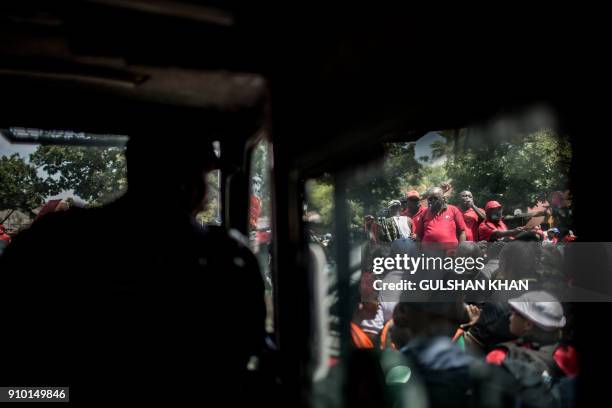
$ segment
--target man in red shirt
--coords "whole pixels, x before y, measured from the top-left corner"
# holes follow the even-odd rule
[[[412,220],[414,227],[418,224],[421,217],[423,216],[427,209],[421,205],[421,198],[419,194],[416,190],[410,190],[406,195],[405,201],[401,200],[405,203],[406,207],[402,209],[400,215],[410,217]]]
[[[462,210],[463,216],[466,226],[466,241],[478,241],[478,228],[481,221],[485,220],[486,216],[485,211],[474,204],[472,193],[466,190],[460,193],[461,200],[460,209]]]
[[[429,207],[416,225],[416,233],[418,240],[424,243],[437,243],[450,244],[454,247],[459,243],[465,241],[466,235],[466,226],[461,211],[456,207],[452,205],[448,205],[444,199],[443,190],[437,186],[428,191],[428,203]]]
[[[10,235],[7,234],[5,228],[4,230],[4,225],[0,224],[0,254],[1,256],[4,251],[4,247],[5,248],[11,243],[11,239]]]
[[[524,229],[520,227],[509,231],[502,219],[502,205],[496,201],[488,201],[485,207],[486,219],[479,224],[478,233],[479,240],[490,241],[496,241],[506,237],[512,238],[521,233]]]
[[[0,224],[0,253],[1,255],[3,249],[9,244],[11,243],[11,236],[6,233],[6,228],[5,230],[4,225]]]
[[[11,238],[7,233],[6,235],[4,225],[0,224],[0,254],[1,256],[3,252],[6,247],[7,247],[11,240]]]
[[[0,224],[0,241],[5,241],[6,243],[10,243],[11,239],[11,237],[4,231],[6,231],[4,225],[2,224]]]

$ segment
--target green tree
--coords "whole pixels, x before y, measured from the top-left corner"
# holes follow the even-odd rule
[[[220,173],[218,169],[207,174],[207,189],[204,210],[197,214],[196,217],[197,223],[217,225],[221,223],[221,217],[219,205],[220,201],[219,181]]]
[[[36,168],[15,153],[14,155],[0,157],[0,211],[9,210],[8,215],[4,218],[8,218],[14,210],[21,210],[27,213],[42,204],[43,200],[49,192],[49,188],[37,174]]]
[[[431,149],[431,155],[433,160],[435,160],[439,158],[446,157],[449,153],[449,145],[447,140],[436,140],[430,144]]]
[[[352,207],[371,215],[387,204],[388,200],[400,198],[407,186],[418,183],[422,166],[415,158],[415,142],[404,142],[402,143],[388,143],[384,145],[385,153],[383,160],[355,173],[349,182],[347,193],[348,199],[353,202]]]
[[[321,225],[328,229],[331,228],[334,206],[333,195],[334,189],[332,183],[324,177],[316,180],[310,180],[306,185],[306,193],[308,205],[308,211],[315,211],[321,218]]]
[[[448,182],[448,176],[446,168],[444,164],[437,165],[423,166],[419,179],[417,184],[412,186],[411,189],[413,188],[420,192],[420,193],[424,193],[427,189],[433,186],[440,186],[444,182]]]
[[[271,208],[270,198],[271,198],[270,184],[271,164],[271,144],[265,139],[260,141],[254,149],[252,159],[250,177],[259,177],[261,180],[258,194],[262,202],[262,217],[268,217],[270,216],[269,212]],[[253,181],[251,178],[251,185],[253,185]]]
[[[382,208],[386,207],[389,200],[398,198],[411,186],[418,183],[422,166],[415,158],[415,142],[405,142],[403,143],[391,143],[385,144],[385,154],[383,159],[359,169],[349,178],[347,189],[347,195],[351,228],[362,228],[364,214],[375,214]],[[321,223],[324,229],[330,229],[332,224],[333,210],[333,183],[329,175],[324,175],[318,179],[310,181],[306,187],[308,205],[308,211],[316,211],[321,217]]]
[[[435,141],[430,144],[431,149],[432,161],[439,158],[456,156],[462,153],[467,143],[467,129],[454,129],[450,130],[446,130],[435,132],[443,138]]]
[[[30,162],[48,174],[45,181],[49,189],[57,193],[66,190],[74,190],[74,193],[92,205],[98,205],[108,201],[124,192],[127,187],[127,174],[125,157],[123,148],[113,147],[54,146],[39,146],[35,152],[30,155]]]
[[[462,154],[448,161],[446,165],[447,174],[453,181],[455,191],[470,189],[481,206],[487,200],[499,200],[507,208],[525,208],[533,205],[552,191],[566,189],[568,184],[568,176],[571,157],[571,147],[568,141],[549,129],[542,129],[521,138],[517,137],[510,141],[505,141],[495,144],[490,144],[468,149]]]

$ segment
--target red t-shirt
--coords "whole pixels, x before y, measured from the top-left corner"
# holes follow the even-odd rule
[[[466,225],[466,241],[479,241],[478,234],[478,230],[480,222],[478,215],[474,209],[470,207],[469,209],[463,212],[463,218]],[[482,209],[479,210],[483,211]]]
[[[249,227],[252,229],[257,229],[258,220],[261,214],[262,208],[262,204],[260,198],[252,194],[250,198],[249,219]]]
[[[416,233],[422,242],[439,243],[449,243],[458,244],[457,234],[467,229],[461,211],[456,207],[448,204],[446,208],[437,215],[428,209],[420,219],[416,227]]]
[[[419,209],[415,215],[410,218],[412,219],[414,228],[419,224],[420,220],[427,210],[427,208],[422,206],[420,206]]]
[[[495,231],[507,231],[508,229],[502,219],[496,224],[489,220],[484,220],[486,221],[481,222],[478,229],[478,236],[479,240],[489,241],[492,233]]]

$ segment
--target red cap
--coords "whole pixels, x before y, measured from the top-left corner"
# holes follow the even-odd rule
[[[492,201],[487,202],[485,206],[485,210],[487,210],[495,208],[500,208],[503,206],[497,201],[492,200]]]
[[[420,200],[420,196],[418,192],[416,190],[412,190],[407,192],[406,197],[408,199],[412,198],[416,198]]]

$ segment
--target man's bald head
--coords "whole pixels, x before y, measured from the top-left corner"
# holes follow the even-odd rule
[[[428,205],[430,209],[436,213],[438,213],[446,207],[444,195],[444,191],[439,187],[433,187],[428,190],[427,195]]]
[[[435,196],[441,198],[443,198],[444,193],[441,187],[432,187],[431,188],[427,190],[427,197]]]

